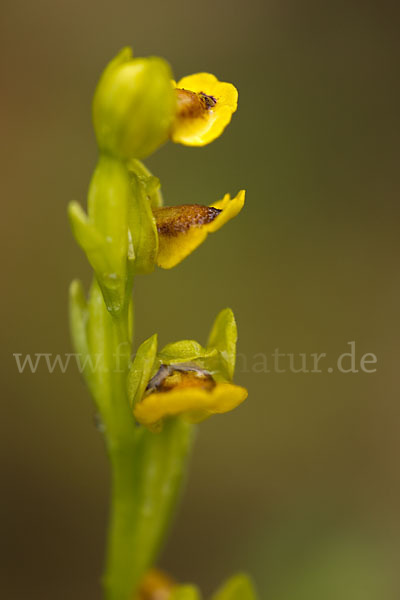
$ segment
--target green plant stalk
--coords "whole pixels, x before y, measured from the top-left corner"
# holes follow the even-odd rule
[[[127,393],[127,379],[131,361],[131,302],[126,301],[120,313],[112,316],[108,311],[98,284],[94,281],[86,308],[80,286],[75,282],[71,287],[71,322],[75,344],[79,352],[101,355],[104,359],[94,376],[86,374],[87,380],[103,421],[106,445],[111,467],[111,502],[105,571],[103,583],[106,600],[132,600],[143,574],[155,560],[172,517],[181,486],[193,435],[194,427],[178,419],[174,419],[167,423],[161,433],[155,434],[142,427],[136,427]],[[87,344],[81,326],[86,320]],[[130,298],[132,285],[128,283],[126,298]]]
[[[130,328],[130,303],[128,299],[118,316],[111,316],[108,312],[96,282],[93,287],[89,306],[97,305],[91,315],[96,334],[103,342],[105,379],[108,384],[98,391],[100,397],[96,399],[99,405],[104,422],[106,444],[111,467],[111,502],[105,575],[103,581],[106,600],[131,600],[133,591],[137,584],[137,575],[133,569],[134,559],[135,531],[137,510],[135,494],[135,475],[136,427],[128,399],[126,383],[130,365],[131,333]],[[131,285],[127,285],[127,298],[130,298]],[[106,387],[108,398],[103,396]]]
[[[137,512],[134,471],[135,465],[135,441],[127,441],[127,443],[116,446],[109,452],[112,476],[111,509],[107,548],[106,567],[103,582],[106,600],[129,600],[133,599],[133,593],[139,582],[140,574],[135,567],[136,537],[135,532],[137,521]]]

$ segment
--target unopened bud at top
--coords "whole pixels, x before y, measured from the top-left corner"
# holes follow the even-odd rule
[[[93,123],[100,150],[122,159],[144,158],[156,150],[168,138],[176,110],[176,98],[171,82],[171,71],[167,62],[158,57],[140,58],[132,58],[131,48],[124,48],[107,66],[100,79],[94,96],[93,107]]]

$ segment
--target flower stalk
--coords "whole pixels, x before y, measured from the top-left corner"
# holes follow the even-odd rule
[[[132,361],[133,327],[133,283],[137,276],[151,273],[156,266],[171,268],[183,260],[213,232],[239,213],[244,203],[244,191],[232,199],[227,193],[224,199],[208,206],[186,205],[179,207],[164,207],[159,182],[139,159],[148,155],[169,138],[185,145],[204,145],[219,135],[228,123],[237,105],[237,92],[231,84],[220,83],[213,75],[201,74],[180,81],[197,84],[192,91],[176,90],[168,63],[159,58],[135,59],[130,49],[124,49],[106,68],[96,89],[93,106],[93,122],[99,149],[99,159],[90,185],[86,212],[74,201],[68,208],[73,233],[95,273],[87,300],[80,282],[74,281],[70,288],[70,324],[73,343],[82,360],[84,378],[97,408],[111,468],[111,506],[103,584],[105,600],[143,600],[142,590],[161,581],[165,591],[165,579],[146,575],[154,565],[172,518],[185,475],[196,424],[212,415],[232,410],[246,398],[247,391],[233,383],[237,335],[235,318],[229,308],[221,311],[214,323],[206,347],[193,340],[174,342],[159,350],[156,334],[141,344]],[[214,600],[252,600],[256,597],[246,577],[239,585],[230,583],[214,596]],[[168,578],[169,600],[200,598],[197,588],[172,583]],[[200,104],[201,111],[182,110],[182,96]]]

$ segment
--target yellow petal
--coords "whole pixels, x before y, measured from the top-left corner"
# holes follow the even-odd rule
[[[134,415],[138,422],[154,430],[161,430],[163,418],[181,415],[190,422],[197,423],[214,414],[224,413],[234,409],[246,399],[248,393],[245,388],[228,383],[219,383],[210,391],[198,388],[179,388],[166,392],[157,392],[150,394],[135,406]]]
[[[214,90],[215,85],[219,82],[215,75],[205,72],[201,72],[190,75],[184,77],[180,79],[176,85],[177,88],[185,89],[198,93],[202,92],[208,94],[212,94],[211,90]]]
[[[208,144],[221,135],[223,131],[230,121],[233,113],[237,110],[238,93],[236,89],[232,84],[225,82],[220,82],[214,75],[207,73],[199,73],[182,78],[176,85],[177,88],[187,90],[199,94],[204,94],[212,97],[216,100],[216,104],[199,116],[187,118],[176,118],[171,133],[171,138],[174,142],[192,146],[202,146]]]
[[[167,238],[164,236],[159,236],[159,249],[157,259],[157,264],[162,268],[169,269],[175,266],[179,263],[198,247],[205,239],[207,236],[207,232],[205,229],[193,228],[190,230],[180,234],[175,237]]]
[[[214,232],[221,228],[226,223],[237,215],[243,208],[245,200],[245,190],[241,190],[232,200],[230,194],[226,194],[223,199],[211,205],[211,207],[216,208],[222,211],[216,218],[215,220],[207,225],[208,232]]]

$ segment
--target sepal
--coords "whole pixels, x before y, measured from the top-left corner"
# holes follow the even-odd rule
[[[216,348],[204,348],[197,342],[193,340],[182,340],[180,341],[171,343],[166,345],[161,351],[158,356],[160,364],[177,364],[185,362],[199,361],[203,363],[208,359],[216,356],[217,352]]]
[[[128,378],[128,395],[130,403],[132,407],[143,397],[147,385],[152,375],[157,353],[157,334],[155,334],[141,344],[136,354],[133,362],[131,366]]]
[[[158,182],[157,178],[149,177],[138,177],[131,172],[131,181],[132,193],[128,211],[128,242],[129,240],[128,253],[129,263],[134,274],[144,274],[152,272],[155,267],[158,250],[158,236],[156,226],[148,196],[156,190]]]
[[[156,177],[152,175],[151,171],[138,159],[133,159],[127,163],[128,171],[144,182],[146,188],[146,192],[152,209],[163,206],[163,196],[162,196],[160,180]]]
[[[235,318],[233,312],[229,307],[221,311],[215,320],[209,336],[207,347],[218,353],[219,361],[219,368],[230,382],[233,378],[236,359],[237,327]]]

